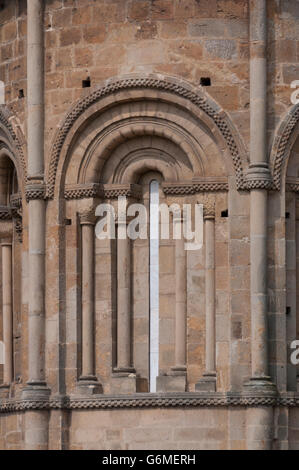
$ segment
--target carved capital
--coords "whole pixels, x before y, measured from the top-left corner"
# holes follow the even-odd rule
[[[12,208],[21,208],[22,206],[22,195],[19,193],[15,193],[10,196],[10,204]]]
[[[22,218],[22,198],[20,193],[16,193],[11,196],[10,199],[12,217],[13,221],[13,225],[15,237],[17,241],[22,242],[22,231],[23,227]]]
[[[203,209],[204,219],[214,219],[215,217],[215,198],[213,194],[204,194],[202,197],[197,199],[197,203],[199,204],[203,204]]]
[[[34,200],[45,199],[46,193],[46,187],[44,183],[42,182],[38,182],[32,183],[34,182],[30,182],[26,184],[25,195],[26,193],[26,201]]]
[[[12,218],[12,212],[10,207],[8,206],[0,206],[0,220],[11,220]]]
[[[21,243],[22,243],[23,227],[22,219],[21,217],[17,217],[13,219],[14,230],[15,236],[18,242]]]
[[[81,225],[95,225],[96,221],[95,210],[95,208],[92,208],[81,211],[79,214],[79,220]]]
[[[272,180],[270,171],[267,164],[261,163],[257,163],[250,165],[246,175],[246,182],[245,186],[247,190],[258,189],[266,189],[268,190],[272,188]]]

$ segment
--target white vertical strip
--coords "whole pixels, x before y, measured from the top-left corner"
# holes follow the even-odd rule
[[[150,276],[149,274],[150,282],[150,393],[156,393],[156,379],[159,373],[159,184],[155,179],[150,184],[150,254]]]

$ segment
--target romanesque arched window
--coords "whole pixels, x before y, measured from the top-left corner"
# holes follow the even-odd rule
[[[292,352],[291,343],[298,338],[299,328],[299,229],[299,138],[297,138],[292,147],[286,171],[285,215],[286,261],[286,326],[287,364],[287,390],[292,391],[297,391],[297,383],[299,372],[299,368],[294,365],[290,360]]]
[[[227,303],[215,300],[228,298],[228,284],[219,278],[228,276],[228,218],[228,176],[232,176],[232,184],[242,185],[242,164],[231,129],[218,109],[212,114],[214,104],[175,83],[154,79],[141,85],[133,80],[108,84],[102,93],[94,91],[74,109],[59,131],[53,146],[49,174],[48,197],[59,196],[61,223],[65,228],[65,272],[61,267],[65,282],[66,304],[65,323],[69,366],[66,370],[66,381],[71,390],[79,385],[84,392],[131,393],[153,391],[177,391],[194,390],[195,386],[203,390],[215,390],[217,379],[220,389],[227,379],[228,369],[223,362],[223,371],[216,376],[216,316],[221,323],[227,321]],[[150,211],[150,200],[155,194],[153,181],[159,182],[159,200],[168,206],[189,204],[192,209],[192,225],[195,220],[195,205],[204,205],[204,245],[190,252],[184,249],[184,240],[159,240],[159,247],[148,240],[98,239],[95,235],[95,228],[99,220],[96,208],[101,204],[112,205],[116,218],[115,235],[124,230],[123,221],[119,217],[117,203],[120,196],[125,197],[128,208],[140,202]],[[218,342],[222,362],[230,354],[221,337]],[[171,213],[170,227],[183,224],[183,218]],[[159,259],[159,274],[149,258],[155,252]],[[158,302],[159,333],[152,322]],[[238,208],[231,204],[231,214],[239,218]],[[147,231],[151,229],[149,216]],[[152,294],[157,301],[149,301]],[[215,256],[219,246],[220,257]],[[59,180],[55,187],[56,172]],[[217,124],[211,125],[214,116]]]
[[[19,247],[21,239],[21,196],[19,190],[17,171],[14,162],[13,154],[2,144],[0,151],[0,228],[1,250],[1,281],[2,285],[1,296],[2,301],[1,320],[2,339],[4,347],[4,355],[3,374],[2,381],[5,387],[9,387],[11,383],[18,379],[20,375],[20,346],[19,341],[20,335],[21,281],[21,264]]]

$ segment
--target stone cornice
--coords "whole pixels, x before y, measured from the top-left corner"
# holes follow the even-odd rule
[[[138,199],[141,195],[141,187],[136,184],[109,184],[89,183],[84,184],[67,185],[65,189],[64,196],[66,200],[78,199],[93,198],[112,199],[116,199],[120,196],[133,197]]]
[[[299,393],[294,392],[277,395],[263,393],[249,394],[235,393],[231,392],[227,393],[212,392],[208,393],[202,392],[188,392],[184,393],[146,394],[141,393],[130,395],[98,395],[94,397],[61,396],[43,400],[23,399],[24,400],[12,399],[0,399],[0,413],[31,410],[36,409],[64,409],[68,410],[83,409],[102,409],[141,408],[160,408],[191,407],[217,407],[240,406],[248,407],[263,406],[276,406],[299,407]]]
[[[142,190],[140,185],[136,184],[104,184],[104,195],[105,199],[115,199],[119,197],[120,196],[130,197],[138,199],[140,198],[142,194]]]
[[[188,195],[195,194],[203,192],[219,192],[217,191],[228,192],[228,183],[226,177],[204,177],[202,178],[193,179],[191,182],[181,182],[183,183],[175,182],[166,182],[162,184],[163,191],[167,195]]]
[[[66,185],[64,193],[65,200],[79,199],[90,198],[103,197],[104,193],[102,185],[101,185],[97,183],[87,183],[83,184],[80,184]]]
[[[110,184],[87,183],[81,184],[67,185],[64,192],[64,196],[66,200],[91,198],[116,199],[120,196],[132,197],[139,199],[141,196],[142,191],[140,186],[136,184]],[[180,183],[174,182],[166,182],[162,185],[164,193],[167,195],[188,195],[203,192],[207,192],[228,191],[228,185],[227,178],[219,177],[210,178],[197,179],[191,182]]]
[[[286,189],[289,191],[296,192],[294,193],[299,193],[299,178],[293,177],[287,177],[286,182]]]

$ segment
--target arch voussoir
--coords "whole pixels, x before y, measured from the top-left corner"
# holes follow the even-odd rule
[[[56,134],[52,148],[47,180],[47,194],[48,198],[53,198],[56,179],[57,169],[59,162],[62,149],[70,132],[72,127],[78,119],[82,118],[83,115],[91,106],[109,96],[122,91],[127,91],[129,95],[135,90],[144,90],[145,95],[150,91],[157,91],[157,93],[169,93],[187,101],[198,109],[206,117],[210,124],[207,126],[211,129],[214,125],[225,143],[231,157],[234,168],[237,186],[241,190],[244,184],[242,158],[244,158],[245,152],[242,142],[228,117],[220,107],[212,99],[190,84],[172,77],[168,77],[160,75],[150,75],[145,77],[141,77],[137,75],[131,75],[123,78],[110,79],[105,82],[88,95],[77,102],[67,115],[64,121]]]

